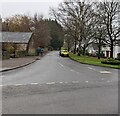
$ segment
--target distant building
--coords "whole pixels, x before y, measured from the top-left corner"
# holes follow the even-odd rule
[[[90,45],[86,48],[87,52],[93,56],[97,56],[98,51],[98,47],[97,43],[90,43],[92,44],[88,44]],[[117,40],[116,41],[116,45],[114,46],[113,53],[113,58],[117,58],[118,56],[119,55],[120,55],[120,39],[119,39]],[[104,57],[109,58],[110,56],[110,47],[108,45],[104,45],[101,47],[101,51],[104,55]],[[74,45],[71,47],[71,51],[75,50],[74,49]],[[77,52],[77,50],[79,47],[79,46],[77,43],[76,50]],[[119,57],[120,57],[120,56],[119,56]]]
[[[117,58],[118,56],[119,53],[120,55],[120,40],[117,40],[116,43],[115,47],[114,45],[113,54],[113,58]],[[94,54],[99,51],[98,50],[97,44],[93,43],[89,45],[87,49],[90,54]],[[110,47],[107,45],[101,47],[101,51],[104,53],[105,57],[109,58],[110,56]]]
[[[15,52],[25,51],[29,54],[33,54],[35,53],[34,42],[33,38],[32,37],[32,33],[30,32],[0,32],[0,35],[2,35],[2,38],[0,38],[0,43],[2,43],[2,51],[5,52],[3,51],[8,51],[9,48],[9,51],[11,46],[13,47]]]

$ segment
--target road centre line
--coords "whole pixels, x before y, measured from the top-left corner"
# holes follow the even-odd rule
[[[100,73],[105,74],[110,74],[112,72],[106,71],[100,71]]]
[[[0,78],[2,78],[6,76],[2,75],[1,74]]]
[[[112,72],[106,71],[98,71],[95,69],[91,67],[88,67],[88,69],[98,72],[102,74],[110,74]]]
[[[88,69],[90,69],[94,71],[98,71],[97,70],[91,67],[88,67]]]
[[[47,82],[49,83],[45,83],[48,84],[55,84],[55,82]]]
[[[79,83],[79,81],[72,81],[72,83]]]
[[[87,83],[88,83],[88,81],[84,81]]]
[[[76,71],[72,69],[69,71],[75,72],[76,72]]]
[[[30,83],[31,85],[35,85],[39,83]]]
[[[61,84],[64,82],[59,82]]]
[[[65,66],[60,63],[57,63],[61,66],[63,67]]]
[[[20,86],[25,84],[15,84],[15,86]]]

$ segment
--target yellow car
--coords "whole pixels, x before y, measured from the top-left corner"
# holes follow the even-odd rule
[[[60,50],[59,56],[60,54],[60,56],[64,56],[68,57],[69,55],[69,54],[68,50]]]

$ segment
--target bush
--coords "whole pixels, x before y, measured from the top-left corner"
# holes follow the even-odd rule
[[[12,54],[15,50],[13,46],[10,46],[7,50],[8,53]]]
[[[100,56],[102,58],[106,57],[105,56],[105,54],[101,51],[100,55],[98,52],[96,53],[97,57]]]
[[[120,53],[117,54],[117,59],[120,60]]]
[[[86,52],[86,55],[89,56],[89,54],[90,53]]]
[[[101,63],[105,64],[116,65],[120,65],[120,61],[112,59],[107,59],[109,60],[101,61]]]
[[[28,51],[16,51],[16,57],[24,57],[28,55],[27,52]]]

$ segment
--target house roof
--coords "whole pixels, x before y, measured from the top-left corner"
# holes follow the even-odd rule
[[[0,42],[4,42],[17,43],[28,43],[32,34],[31,32],[0,32]]]

